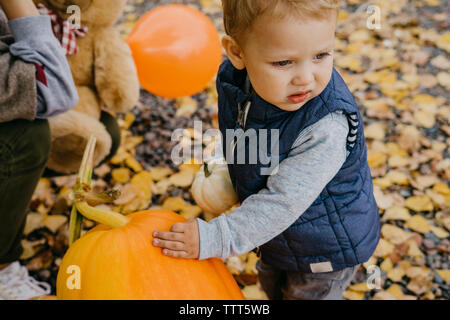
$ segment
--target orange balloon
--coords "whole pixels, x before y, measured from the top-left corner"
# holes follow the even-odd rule
[[[219,35],[211,20],[201,12],[185,5],[171,4],[158,7],[150,11],[139,19],[127,40],[132,52],[137,69],[140,83],[143,88],[156,95],[168,98],[174,98],[196,94],[204,89],[217,72],[222,59],[222,53]]]

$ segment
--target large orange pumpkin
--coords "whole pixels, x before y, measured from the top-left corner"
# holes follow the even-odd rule
[[[139,212],[126,216],[129,220],[125,225],[111,229],[104,225],[99,225],[74,242],[67,252],[62,261],[57,279],[57,299],[149,299],[168,300],[185,299],[200,300],[213,299],[217,300],[244,299],[241,291],[234,279],[222,261],[216,258],[204,260],[186,259],[181,259],[165,256],[161,253],[161,249],[152,245],[153,237],[151,233],[155,230],[169,230],[173,223],[186,221],[183,217],[175,213],[164,210],[150,210]]]

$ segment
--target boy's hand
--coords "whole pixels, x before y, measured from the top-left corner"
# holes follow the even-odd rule
[[[159,231],[157,230],[153,232],[154,239],[152,245],[163,248],[163,254],[169,256],[177,258],[192,258],[197,259],[199,256],[200,243],[199,238],[198,223],[195,218],[184,223],[177,223],[173,224],[169,232]]]

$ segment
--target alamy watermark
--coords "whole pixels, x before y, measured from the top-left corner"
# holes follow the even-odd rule
[[[369,275],[369,276],[366,281],[367,287],[371,290],[380,290],[381,288],[381,270],[378,266],[374,265],[369,265],[366,270]]]
[[[81,8],[77,5],[69,5],[66,11],[67,14],[71,14],[70,15],[67,20],[73,29],[80,29],[81,27]]]
[[[208,129],[202,135],[202,121],[194,121],[194,132],[200,133],[195,142],[191,143],[192,138],[185,129],[179,128],[174,130],[171,137],[171,141],[178,143],[172,148],[171,155],[171,159],[176,166],[188,160],[201,164],[205,159],[212,158],[218,159],[223,158],[227,164],[261,164],[260,175],[269,175],[276,174],[278,170],[279,160],[279,129],[262,129],[256,130],[252,128],[244,131],[243,129],[226,129],[225,139],[223,139],[221,132],[216,129]],[[210,141],[214,139],[215,150],[203,150],[203,140]],[[223,142],[226,146],[224,155],[221,147]]]
[[[360,13],[364,11],[370,17],[367,17],[366,22],[366,27],[370,30],[377,30],[381,29],[381,8],[377,5],[375,5],[371,3],[363,3],[365,4],[361,4],[356,10],[355,13]]]

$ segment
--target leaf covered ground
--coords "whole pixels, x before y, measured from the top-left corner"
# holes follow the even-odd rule
[[[382,239],[371,259],[361,267],[345,294],[345,299],[449,299],[450,270],[448,261],[450,222],[450,169],[449,146],[450,33],[448,22],[449,3],[445,0],[381,0],[369,2],[348,0],[340,13],[336,42],[335,66],[345,80],[357,101],[363,116],[368,150],[368,159],[373,178],[374,192],[380,211]],[[169,155],[176,142],[171,141],[172,131],[178,128],[186,128],[183,143],[208,147],[208,141],[200,141],[203,132],[211,128],[217,128],[217,94],[213,82],[202,92],[194,96],[172,100],[156,97],[142,89],[139,103],[130,113],[118,115],[122,131],[122,144],[114,159],[94,170],[95,189],[99,191],[114,188],[120,188],[123,195],[108,207],[125,214],[148,208],[162,208],[175,211],[187,218],[203,217],[203,213],[192,198],[190,187],[199,164],[174,165]],[[21,260],[38,280],[47,281],[52,285],[54,294],[58,267],[67,248],[68,220],[71,203],[69,195],[75,180],[75,175],[41,179],[32,199],[22,242],[24,250]],[[131,0],[117,26],[125,39],[139,17],[156,6],[169,3],[184,3],[200,9],[212,19],[222,36],[223,32],[220,0],[151,1]],[[267,299],[257,285],[256,254],[251,253],[226,260],[227,265],[249,299]],[[378,5],[381,15],[381,29],[368,29],[366,23],[370,14],[366,11],[369,4]],[[85,219],[84,230],[90,229],[95,224]],[[194,128],[194,120],[202,121],[202,129]],[[380,282],[370,281],[379,270]]]

